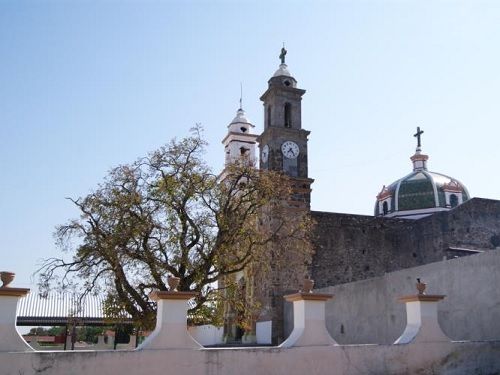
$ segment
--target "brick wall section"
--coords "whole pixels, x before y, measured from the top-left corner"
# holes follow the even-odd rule
[[[450,254],[449,248],[465,248],[477,250],[488,250],[500,246],[500,201],[478,198],[474,198],[452,210],[438,213],[418,220],[381,218],[367,216],[313,211],[312,216],[317,223],[313,237],[315,253],[313,257],[311,273],[317,288],[325,287],[383,275],[385,273],[438,261]]]

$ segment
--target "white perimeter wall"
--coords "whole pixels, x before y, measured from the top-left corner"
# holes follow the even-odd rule
[[[223,327],[218,327],[211,325],[204,325],[200,326],[196,326],[190,327],[189,326],[188,331],[193,338],[200,344],[204,346],[217,345],[223,343]]]
[[[257,344],[271,344],[272,342],[272,321],[264,321],[260,322],[256,322],[256,336]]]
[[[326,325],[333,338],[340,344],[392,343],[397,339],[406,326],[405,305],[397,302],[397,297],[416,293],[415,285],[417,276],[428,284],[426,294],[445,294],[446,298],[438,304],[438,320],[443,331],[453,340],[500,340],[500,250],[493,250],[484,253],[430,264],[386,274],[385,276],[321,289],[316,291],[335,294],[335,299],[326,303]]]
[[[192,375],[196,374],[213,375],[264,375],[268,374],[281,375],[306,375],[409,374],[425,375],[430,374],[496,374],[500,372],[500,342],[453,343],[429,343],[387,346],[383,345],[303,347],[285,349],[274,348],[184,349],[131,351],[63,352],[0,353],[0,375],[76,375],[109,374],[160,375],[173,374]]]
[[[212,325],[203,325],[201,326],[188,327],[188,331],[193,338],[199,343],[204,346],[207,346],[223,344],[223,327],[216,327]],[[271,333],[272,321],[264,321],[262,322],[257,322],[256,327],[256,334],[257,344],[271,344],[272,340],[271,337]]]

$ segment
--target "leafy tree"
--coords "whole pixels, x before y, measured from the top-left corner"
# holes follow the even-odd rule
[[[60,335],[65,334],[66,330],[66,327],[62,326],[54,326],[49,328],[47,334],[51,336],[56,336]]]
[[[65,331],[65,327],[59,326],[55,326],[47,329],[48,328],[42,327],[34,327],[30,329],[29,334],[29,335],[48,336],[56,336],[64,333]]]
[[[29,335],[33,335],[42,336],[49,335],[49,330],[48,330],[43,327],[34,327],[30,329],[29,334]]]
[[[202,136],[200,127],[195,127],[187,138],[175,140],[133,163],[112,169],[103,182],[87,196],[70,200],[79,211],[80,217],[58,227],[55,234],[58,246],[66,253],[72,256],[68,261],[65,257],[46,259],[39,271],[41,291],[45,291],[56,285],[62,288],[77,284],[83,293],[106,293],[108,313],[113,316],[125,311],[145,329],[154,325],[155,306],[147,296],[154,289],[167,290],[167,274],[180,278],[179,290],[199,292],[189,313],[195,322],[220,322],[222,299],[235,293],[224,293],[216,282],[222,278],[240,272],[251,264],[254,270],[268,267],[276,247],[268,246],[271,241],[307,254],[310,249],[306,235],[309,222],[305,215],[296,215],[293,221],[286,221],[286,197],[290,196],[290,181],[282,174],[257,170],[245,159],[229,167],[219,176],[213,173],[203,159],[206,143]],[[272,213],[272,221],[265,219],[265,213]]]

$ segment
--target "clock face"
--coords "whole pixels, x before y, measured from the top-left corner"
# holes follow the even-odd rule
[[[262,147],[261,155],[262,161],[265,163],[267,163],[269,155],[269,147],[268,145],[264,145],[263,149]]]
[[[295,142],[289,141],[287,141],[282,144],[281,149],[282,152],[285,157],[291,159],[297,158],[299,154],[299,147]]]

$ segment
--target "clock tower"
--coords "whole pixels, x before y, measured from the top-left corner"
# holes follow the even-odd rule
[[[288,70],[285,60],[286,51],[283,47],[280,55],[281,63],[278,69],[268,81],[268,88],[260,98],[264,106],[264,131],[258,138],[260,154],[260,169],[279,171],[283,172],[292,178],[293,194],[290,201],[291,206],[310,209],[310,197],[312,180],[308,176],[308,160],[307,144],[309,131],[302,129],[301,116],[301,101],[305,90],[297,88],[297,82]]]
[[[299,218],[309,215],[310,207],[311,185],[313,181],[308,175],[308,136],[310,132],[302,128],[301,115],[301,103],[305,90],[298,88],[296,79],[291,75],[285,62],[286,49],[282,48],[280,57],[281,63],[278,69],[268,81],[268,88],[260,98],[264,107],[264,132],[258,137],[260,157],[260,169],[282,172],[291,178],[291,196],[283,199],[285,222],[294,222]],[[259,321],[271,321],[271,336],[273,344],[278,344],[284,340],[291,331],[292,326],[286,326],[284,318],[286,306],[282,296],[301,289],[303,278],[308,273],[308,266],[311,261],[311,254],[303,251],[307,245],[300,241],[292,241],[286,244],[279,241],[269,243],[271,258],[270,267],[272,272],[265,272],[256,276],[260,281],[260,285],[268,286],[255,291],[263,307],[259,317]],[[272,212],[264,211],[261,223],[273,226],[284,218],[282,216],[276,222]]]

